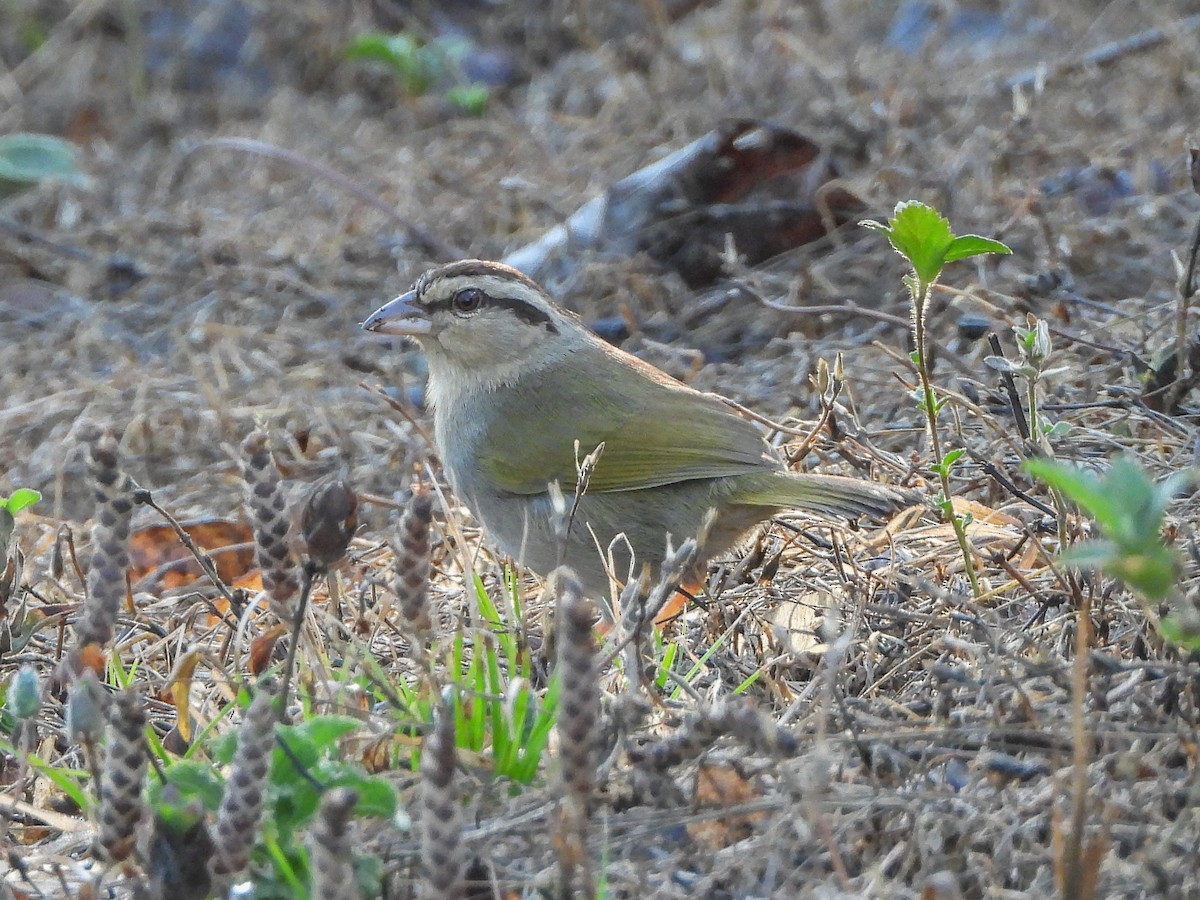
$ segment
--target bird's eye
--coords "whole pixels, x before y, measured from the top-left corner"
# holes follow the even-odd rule
[[[453,297],[453,308],[456,313],[463,314],[475,313],[483,303],[484,295],[483,291],[477,288],[467,288],[457,292]]]

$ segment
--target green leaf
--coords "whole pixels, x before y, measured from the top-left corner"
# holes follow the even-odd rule
[[[32,185],[47,180],[54,179],[76,184],[86,183],[86,178],[77,166],[76,157],[77,149],[74,144],[53,136],[41,134],[18,133],[0,137],[0,186],[8,185],[20,187]]]
[[[910,262],[921,286],[927,286],[936,281],[946,263],[956,260],[986,253],[1010,254],[1011,250],[1000,242],[973,234],[956,236],[947,220],[933,208],[917,201],[906,201],[898,204],[892,217],[886,225],[870,220],[860,222],[862,226],[885,234],[894,249]]]
[[[351,41],[346,52],[348,58],[380,61],[386,63],[400,78],[407,92],[414,95],[424,94],[432,85],[438,76],[441,60],[441,53],[435,49],[427,47],[419,38],[407,31],[394,35],[372,33],[361,35]]]
[[[0,505],[6,508],[9,513],[14,516],[22,510],[31,506],[41,500],[42,496],[38,491],[26,488],[19,488],[11,496],[4,500],[0,500]]]
[[[1191,652],[1200,652],[1200,632],[1188,627],[1176,617],[1171,616],[1160,619],[1159,628],[1164,637],[1171,642]]]
[[[395,55],[394,47],[389,36],[378,32],[359,35],[352,39],[345,52],[346,57],[350,59],[362,59],[380,61],[392,63]]]
[[[1173,550],[1161,545],[1147,548],[1143,553],[1123,553],[1114,560],[1106,570],[1149,601],[1163,601],[1169,597],[1180,574],[1179,560]]]
[[[558,672],[554,672],[551,676],[534,724],[523,744],[520,760],[507,775],[515,781],[527,784],[531,782],[537,774],[543,754],[549,742],[550,734],[556,719],[561,681]]]
[[[1011,249],[1002,243],[997,241],[972,234],[955,237],[945,252],[944,261],[948,262],[980,255],[992,253],[1008,255],[1012,253]]]
[[[361,723],[352,717],[332,715],[323,715],[311,718],[289,728],[292,734],[310,743],[317,752],[332,749],[338,740],[358,729]]]
[[[666,688],[675,659],[679,651],[679,646],[675,643],[667,644],[658,667],[658,671],[654,682],[660,691]]]
[[[1075,545],[1060,556],[1063,562],[1068,565],[1079,569],[1104,571],[1119,554],[1118,548],[1113,542],[1105,540],[1090,540]]]
[[[878,222],[866,221],[859,224],[885,234],[894,249],[910,263],[921,284],[928,286],[936,280],[944,264],[946,254],[954,239],[954,235],[947,220],[934,209],[918,201],[903,201],[896,206],[892,217],[885,227]]]
[[[210,764],[192,760],[175,762],[164,770],[165,782],[174,786],[179,790],[182,800],[178,805],[182,806],[187,800],[198,798],[208,810],[214,811],[219,807],[224,787]],[[156,802],[161,792],[162,782],[153,779],[151,790],[152,802]]]
[[[1026,472],[1043,481],[1051,487],[1059,490],[1097,520],[1103,528],[1108,528],[1110,523],[1114,526],[1121,513],[1120,503],[1107,493],[1099,478],[1093,473],[1077,467],[1046,459],[1026,460],[1022,467]]]
[[[455,86],[446,91],[446,99],[454,107],[469,115],[478,117],[484,115],[490,96],[487,84],[473,83],[465,85]]]
[[[368,775],[347,767],[346,773],[336,779],[335,786],[352,787],[359,793],[359,802],[354,804],[354,815],[390,820],[395,815],[397,806],[396,789],[383,779],[376,775]]]

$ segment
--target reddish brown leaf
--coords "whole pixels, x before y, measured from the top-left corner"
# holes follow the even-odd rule
[[[179,541],[173,528],[167,525],[155,525],[135,531],[130,537],[129,546],[132,579],[136,582],[153,575],[155,584],[165,588],[174,588],[188,584],[200,577],[201,571],[190,551]],[[249,525],[225,520],[210,520],[184,525],[184,530],[199,547],[210,554],[223,581],[231,583],[254,568],[253,537]]]
[[[271,663],[274,650],[277,642],[280,637],[288,632],[289,628],[286,624],[281,623],[276,625],[252,641],[249,659],[249,668],[251,673],[257,676],[267,669]]]

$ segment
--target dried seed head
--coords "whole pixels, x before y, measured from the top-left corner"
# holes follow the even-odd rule
[[[99,824],[93,854],[103,862],[114,863],[127,859],[134,849],[137,827],[144,813],[142,792],[147,762],[147,751],[144,731],[146,719],[141,694],[128,688],[113,697],[109,710],[104,759],[100,774]]]
[[[36,714],[41,705],[41,686],[37,670],[32,664],[24,664],[12,678],[7,693],[5,707],[17,720],[29,720]]]
[[[92,644],[103,645],[111,640],[122,600],[126,597],[126,572],[129,566],[128,545],[133,505],[133,482],[120,470],[116,441],[111,431],[106,430],[98,435],[89,446],[88,470],[96,503],[92,536],[92,554],[87,575],[87,598],[75,627],[78,648]]]
[[[330,476],[314,484],[307,492],[303,502],[301,514],[301,531],[306,552],[311,563],[320,570],[327,571],[341,560],[358,525],[358,497],[343,477]]]
[[[350,817],[359,795],[352,788],[342,787],[327,792],[322,799],[316,822],[309,836],[310,862],[312,873],[312,897],[316,900],[359,900],[360,894],[354,873]]]
[[[278,717],[275,705],[276,696],[273,690],[263,684],[249,706],[239,729],[237,745],[217,816],[214,837],[214,852],[209,868],[214,876],[226,876],[241,872],[247,865],[258,836],[274,742],[274,727]]]
[[[700,756],[722,737],[730,735],[753,751],[774,757],[793,756],[797,748],[794,736],[788,731],[780,727],[767,715],[743,698],[725,697],[706,708],[698,710],[687,717],[674,734],[660,741],[645,746],[630,754],[634,763],[650,769],[665,770]]]
[[[286,606],[299,589],[295,563],[288,541],[290,526],[285,495],[281,486],[279,473],[267,444],[267,434],[261,430],[255,430],[243,443],[243,475],[247,488],[247,501],[253,521],[257,561],[262,574],[263,583],[276,614],[285,620],[291,620]]]
[[[420,896],[428,899],[461,897],[464,867],[464,849],[462,839],[462,812],[455,779],[457,763],[454,718],[452,712],[442,709],[437,715],[433,728],[423,742],[420,763],[421,781],[418,792],[418,824],[422,869],[422,887]]]
[[[85,668],[80,675],[71,685],[65,711],[65,719],[67,734],[70,741],[87,745],[96,744],[99,740],[109,698],[92,668]]]
[[[431,565],[429,539],[433,505],[432,496],[428,494],[417,494],[402,517],[398,529],[398,544],[395,548],[396,574],[394,586],[401,614],[410,629],[417,632],[428,632],[432,627],[428,603],[428,589]]]
[[[560,567],[550,576],[550,583],[557,596],[556,624],[557,666],[560,680],[558,727],[560,737],[561,773],[564,784],[571,793],[586,800],[595,788],[596,764],[601,702],[597,668],[597,652],[594,630],[596,616],[593,604],[583,596],[582,588],[573,572]]]

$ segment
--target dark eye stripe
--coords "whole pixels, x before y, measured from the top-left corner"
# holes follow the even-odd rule
[[[522,299],[509,297],[496,297],[481,291],[482,301],[478,309],[489,308],[506,309],[528,324],[544,326],[549,332],[557,334],[558,330],[547,313]],[[426,306],[431,311],[454,311],[454,297],[434,301]]]

